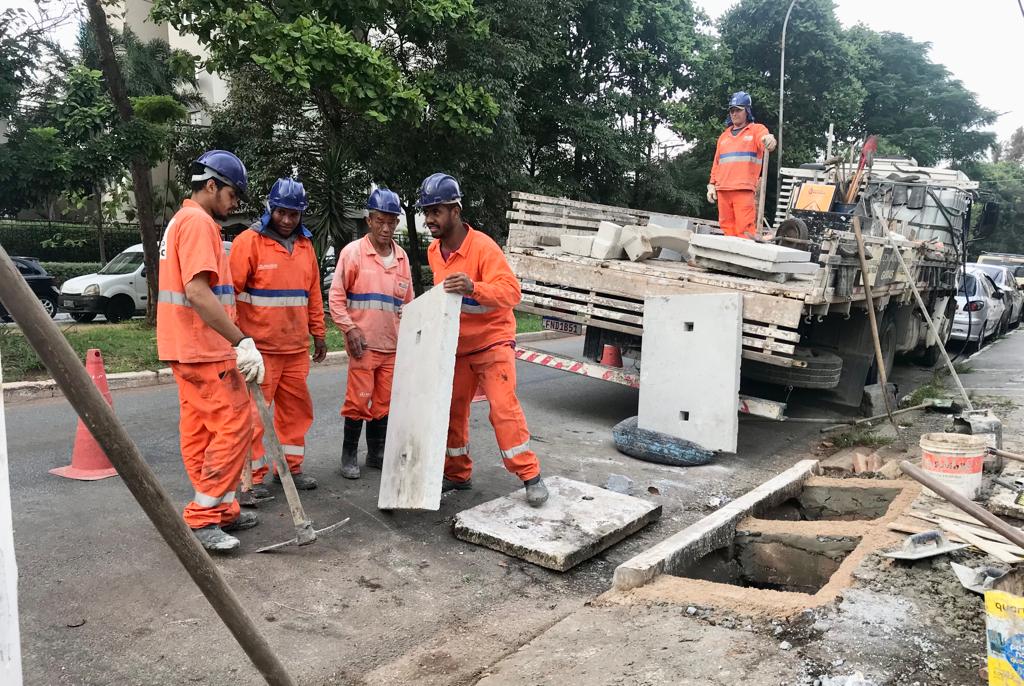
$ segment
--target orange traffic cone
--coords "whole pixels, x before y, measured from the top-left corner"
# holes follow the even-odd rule
[[[49,470],[51,474],[78,480],[98,480],[118,475],[108,458],[80,418],[77,427],[71,462],[70,466],[62,467]],[[112,398],[109,390],[101,354],[98,349],[89,349],[86,355],[86,370],[105,399],[112,407]]]
[[[471,402],[476,403],[474,402],[479,402],[487,400],[486,396],[483,391],[481,386],[478,384],[475,394]]]
[[[622,368],[623,366],[620,347],[606,344],[604,344],[602,358],[600,364],[606,366]]]

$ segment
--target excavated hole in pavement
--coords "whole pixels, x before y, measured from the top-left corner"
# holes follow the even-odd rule
[[[900,488],[809,485],[803,488],[800,494],[767,511],[758,514],[757,519],[791,521],[845,521],[872,520],[884,516],[890,505],[901,492]]]
[[[788,533],[770,533],[747,531],[737,531],[731,545],[710,552],[673,576],[697,579],[749,588],[813,594],[822,588],[860,541],[860,537],[844,536],[818,536]]]

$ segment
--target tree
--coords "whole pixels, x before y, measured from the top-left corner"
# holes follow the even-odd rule
[[[142,241],[148,289],[147,323],[154,326],[156,322],[156,307],[158,292],[158,245],[152,201],[153,196],[150,172],[152,164],[146,157],[144,151],[140,149],[131,158],[131,172]],[[132,106],[124,86],[119,65],[116,58],[105,13],[98,0],[86,0],[91,25],[95,35],[106,84],[120,120],[125,127],[141,131],[135,124]]]
[[[1014,162],[1020,165],[1024,164],[1024,127],[1018,127],[1011,136],[1010,140],[1000,147],[1003,151],[1002,158],[1007,161]],[[994,160],[998,163],[999,159]]]

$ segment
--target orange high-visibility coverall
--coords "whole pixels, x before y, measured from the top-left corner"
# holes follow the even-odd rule
[[[239,328],[254,340],[264,359],[265,375],[261,389],[268,404],[273,404],[275,429],[291,473],[301,472],[304,455],[305,435],[313,421],[313,405],[306,381],[310,367],[310,337],[324,337],[326,333],[318,264],[308,230],[300,226],[290,253],[281,243],[265,234],[272,230],[258,222],[237,237],[233,244],[230,259],[233,281],[236,292]],[[262,484],[269,469],[263,442],[264,426],[255,413],[252,450],[253,484]]]
[[[359,358],[349,355],[346,394],[340,414],[349,419],[375,421],[387,416],[389,412],[401,305],[411,302],[414,295],[408,258],[404,250],[392,241],[394,260],[387,268],[367,235],[346,246],[341,252],[329,295],[329,305],[332,318],[341,330],[347,333],[358,326],[366,340],[363,356]]]
[[[185,508],[184,519],[191,528],[229,524],[240,515],[235,493],[253,431],[250,403],[244,379],[236,366],[235,353],[230,343],[203,322],[185,297],[185,285],[202,272],[208,273],[211,288],[231,318],[235,319],[235,299],[228,258],[224,251],[218,224],[194,201],[186,199],[167,227],[160,248],[160,266],[157,314],[157,346],[160,359],[169,362],[178,386],[180,405],[180,445],[184,465],[194,489],[193,499]]]
[[[474,294],[463,297],[444,473],[452,481],[464,481],[470,478],[472,466],[469,444],[470,406],[478,384],[486,396],[490,406],[489,420],[494,430],[504,466],[524,481],[539,475],[540,467],[538,457],[530,448],[529,430],[515,391],[516,379],[514,344],[516,324],[512,308],[521,301],[520,285],[499,246],[488,236],[467,226],[468,233],[460,248],[446,257],[442,255],[440,240],[433,241],[428,250],[428,260],[437,285],[449,274],[464,272],[474,283]]]
[[[718,191],[719,223],[725,235],[755,238],[757,229],[754,196],[760,177],[764,148],[762,138],[770,132],[763,124],[749,123],[738,131],[729,126],[718,139],[710,180]]]

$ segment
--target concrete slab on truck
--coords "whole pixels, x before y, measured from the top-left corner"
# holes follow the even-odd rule
[[[739,393],[742,338],[742,296],[737,293],[655,296],[644,300],[644,324],[638,418],[638,426],[693,442],[708,450],[735,452],[737,444],[738,421],[736,402]]]
[[[629,536],[660,517],[663,506],[643,499],[610,491],[593,485],[556,476],[545,479],[550,493],[549,501],[539,508],[530,507],[526,502],[524,489],[520,488],[511,494],[482,504],[458,514],[454,521],[454,534],[459,539],[485,546],[552,570],[563,572]]]
[[[698,234],[691,237],[691,245],[749,257],[769,262],[809,262],[812,255],[808,252],[766,243],[757,243],[753,241],[736,237],[705,235]]]
[[[378,501],[379,509],[439,509],[456,352],[461,311],[461,296],[444,292],[442,286],[436,286],[403,307],[398,340],[392,396]]]

